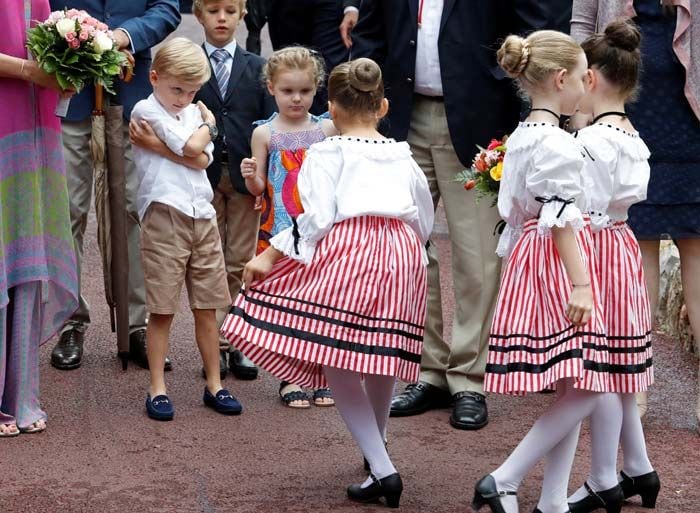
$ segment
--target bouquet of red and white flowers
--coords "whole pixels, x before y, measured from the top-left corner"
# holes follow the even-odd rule
[[[71,9],[52,12],[47,20],[36,25],[28,31],[27,46],[43,70],[47,73],[55,76],[58,83],[64,90],[71,89],[78,91],[87,84],[101,84],[107,92],[113,93],[113,81],[127,62],[125,54],[117,50],[112,32],[107,25],[92,17],[84,10]]]
[[[487,148],[477,147],[479,151],[475,156],[473,160],[472,167],[464,170],[457,175],[456,180],[463,185],[466,190],[476,189],[477,195],[477,201],[486,196],[493,196],[493,204],[496,205],[503,169],[503,161],[505,156],[507,136],[505,136],[501,139],[492,139]]]

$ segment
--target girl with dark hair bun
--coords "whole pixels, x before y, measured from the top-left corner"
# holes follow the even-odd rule
[[[575,39],[582,41],[620,17],[633,19],[642,37],[640,49],[643,68],[637,101],[627,106],[626,112],[650,150],[650,178],[646,200],[633,206],[629,213],[629,224],[640,244],[653,320],[656,313],[659,294],[659,255],[661,239],[673,239],[680,253],[683,293],[691,328],[697,339],[700,333],[700,249],[700,7],[697,1],[677,0],[573,0],[571,32]],[[645,414],[647,407],[646,394],[639,394],[637,398],[640,414]],[[700,393],[697,400],[696,415],[700,423]]]
[[[569,498],[569,506],[572,513],[588,513],[604,506],[609,511],[620,503],[620,487],[625,498],[640,494],[645,507],[654,507],[660,486],[659,479],[648,458],[641,421],[637,411],[634,393],[646,391],[653,381],[651,338],[651,316],[639,245],[626,221],[630,206],[646,199],[649,176],[649,150],[628,118],[625,107],[636,90],[641,64],[639,29],[631,22],[623,19],[610,23],[601,34],[594,34],[582,43],[591,71],[591,80],[588,93],[579,104],[579,111],[593,118],[593,124],[578,131],[577,138],[585,153],[584,173],[588,186],[588,209],[592,222],[594,248],[600,282],[606,331],[606,341],[611,353],[610,366],[620,370],[617,379],[612,382],[611,390],[619,394],[622,410],[622,418],[620,439],[624,456],[623,468],[618,479],[603,474],[602,469],[615,467],[617,454],[600,447],[595,430],[610,429],[609,413],[598,407],[591,415],[592,445],[591,469],[586,483]]]

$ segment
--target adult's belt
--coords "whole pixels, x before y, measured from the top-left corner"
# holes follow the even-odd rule
[[[420,93],[414,92],[414,95],[419,98],[425,100],[429,101],[444,102],[444,98],[442,95],[438,96],[426,95]]]

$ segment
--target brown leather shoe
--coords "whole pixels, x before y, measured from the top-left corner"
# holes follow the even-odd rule
[[[147,340],[146,339],[146,329],[140,329],[130,334],[129,339],[129,344],[130,348],[129,353],[129,359],[144,369],[149,369],[149,366],[146,349]],[[164,365],[164,371],[172,371],[172,362],[166,357]]]
[[[59,341],[56,344],[51,353],[51,364],[56,368],[62,370],[69,370],[79,368],[82,360],[84,339],[84,334],[76,329],[69,329],[61,334]]]

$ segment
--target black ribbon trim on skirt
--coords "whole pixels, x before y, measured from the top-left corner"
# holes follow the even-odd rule
[[[355,316],[365,320],[396,323],[418,329],[423,330],[425,326],[398,319],[390,319],[365,315],[348,310],[296,298],[269,293],[261,291],[255,288],[245,290],[241,289],[240,293],[250,301],[250,293],[254,293],[257,295],[292,301],[310,306],[344,314]],[[264,302],[260,300],[256,300],[260,304],[273,307],[273,303]],[[229,312],[233,313],[233,306]]]
[[[507,346],[489,345],[489,351],[503,353],[507,353],[517,351],[523,351],[532,354],[542,354],[550,351],[570,340],[575,337],[580,336],[591,335],[588,333],[577,332],[543,348],[537,348],[521,344],[514,344]],[[651,341],[647,341],[643,346],[624,348],[619,348],[611,347],[606,344],[598,344],[591,342],[582,342],[583,348],[599,351],[604,351],[613,354],[627,354],[642,353],[648,350],[652,346]],[[627,338],[619,337],[621,339],[642,339],[646,337],[641,336],[639,337],[631,337]]]
[[[295,315],[299,317],[311,319],[368,333],[382,333],[402,336],[406,338],[418,341],[422,341],[424,336],[414,334],[404,330],[393,328],[371,327],[356,323],[346,321],[342,321],[331,317],[307,312],[289,307],[286,307],[246,296],[247,302],[284,313]],[[236,306],[231,310],[235,315],[239,311],[244,311]]]
[[[561,362],[569,359],[582,358],[582,349],[572,349],[572,350],[561,353],[553,357],[543,364],[532,364],[524,362],[516,362],[505,364],[486,364],[486,372],[494,374],[504,374],[518,372],[523,372],[531,374],[540,374],[545,372],[554,366]],[[601,363],[588,360],[583,360],[584,369],[596,372],[605,372],[617,374],[637,374],[645,372],[648,368],[652,366],[652,359],[648,358],[644,363],[632,365],[620,365],[605,363]]]
[[[370,355],[390,357],[397,357],[403,360],[414,363],[419,364],[421,359],[421,355],[409,352],[402,349],[378,346],[373,346],[331,338],[314,333],[267,322],[252,317],[240,308],[234,306],[231,310],[232,314],[242,317],[247,323],[257,328],[270,332],[305,341],[352,352]]]
[[[576,327],[572,324],[563,330],[549,335],[539,336],[535,336],[527,334],[512,334],[502,335],[490,333],[489,337],[494,339],[505,340],[512,338],[525,338],[529,340],[546,340],[558,337],[575,328]],[[605,334],[590,332],[583,332],[577,331],[571,336],[592,336],[598,338],[606,338]]]

